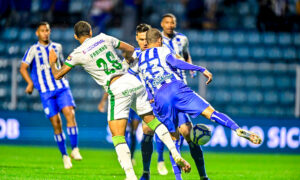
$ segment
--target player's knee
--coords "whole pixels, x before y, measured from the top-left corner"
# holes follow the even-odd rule
[[[188,124],[181,125],[179,129],[180,133],[188,143],[190,140],[190,132],[192,128],[192,126],[190,123]]]
[[[213,107],[212,106],[208,106],[201,114],[203,116],[208,119],[210,119],[213,112],[215,111]]]
[[[143,124],[143,133],[147,135],[154,135],[154,131],[145,124]]]

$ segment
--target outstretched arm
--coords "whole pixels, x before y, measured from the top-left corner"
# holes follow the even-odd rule
[[[193,70],[202,72],[204,76],[206,76],[208,79],[206,83],[207,84],[209,84],[212,80],[212,75],[209,71],[202,67],[187,63],[187,62],[180,60],[176,58],[171,54],[169,55],[168,55],[166,59],[167,63],[169,63],[172,67],[183,70]]]
[[[72,69],[73,68],[64,64],[60,69],[57,69],[56,65],[57,57],[57,56],[54,50],[52,48],[49,54],[49,60],[51,69],[55,79],[58,80],[60,79]]]
[[[105,92],[103,95],[101,100],[98,105],[98,110],[103,113],[106,111],[106,106],[108,98],[108,93]]]

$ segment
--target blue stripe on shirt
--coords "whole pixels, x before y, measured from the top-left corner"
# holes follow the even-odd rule
[[[43,80],[46,90],[47,91],[51,90],[50,89],[48,85],[46,77],[45,70],[43,70],[45,69],[41,70],[41,72]],[[43,58],[41,50],[42,49],[38,46],[37,48],[38,54],[40,65],[44,65]]]
[[[49,70],[50,72],[51,80],[53,84],[55,89],[59,88],[58,87],[56,83],[55,79],[52,72],[52,71],[51,67]],[[47,54],[47,60],[49,63],[49,47],[48,45],[45,49]]]

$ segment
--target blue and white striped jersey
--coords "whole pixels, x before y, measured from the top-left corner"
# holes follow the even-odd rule
[[[147,89],[152,95],[165,83],[169,83],[176,80],[181,80],[181,78],[173,71],[171,66],[168,64],[166,60],[168,55],[173,55],[175,56],[169,48],[165,47],[154,47],[156,48],[151,48],[144,51],[140,53],[138,61],[136,61],[134,66],[129,69],[129,71],[131,71],[135,73],[140,73],[143,80]]]
[[[176,53],[182,57],[184,57],[184,54],[188,54],[189,52],[189,48],[188,50],[189,44],[188,39],[184,34],[180,33],[179,33],[175,31],[174,34],[175,35],[171,38],[166,37],[162,31],[163,40],[163,44],[165,44],[172,48]],[[184,81],[186,84],[186,76],[184,70],[179,70],[179,69],[177,70],[179,75]]]
[[[31,76],[34,86],[39,92],[43,93],[67,87],[69,87],[69,85],[68,81],[64,78],[63,78],[59,80],[55,80],[54,76],[53,76],[49,62],[49,50],[54,49],[58,57],[58,60],[56,65],[58,69],[59,68],[61,67],[61,61],[63,61],[62,47],[60,43],[51,42],[46,46],[43,45],[38,42],[37,43],[31,46],[26,52],[22,60],[22,62],[27,64],[30,65],[30,71]]]

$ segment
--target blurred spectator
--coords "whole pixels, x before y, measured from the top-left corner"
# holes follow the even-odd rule
[[[137,5],[142,3],[142,1],[140,0],[124,0],[123,3],[124,3],[124,7],[122,15],[122,26],[123,34],[122,39],[127,42],[135,43],[134,37],[135,28],[137,24],[138,8],[137,8],[138,6]]]
[[[186,10],[187,28],[203,29],[202,28],[202,22],[204,14],[205,7],[204,2],[205,1],[199,0],[183,0],[181,1],[185,4]]]
[[[53,19],[53,21],[52,21],[54,25],[66,26],[70,26],[69,21],[70,16],[69,15],[69,8],[70,0],[54,0],[52,3],[51,8]]]
[[[292,29],[293,24],[290,11],[289,12],[288,0],[258,0],[259,6],[259,12],[257,18],[257,26],[258,30],[263,31],[291,31]]]
[[[112,16],[112,12],[118,2],[118,0],[94,0],[93,4],[92,2],[92,7],[90,12],[90,16],[93,22],[93,24],[97,29],[98,27],[98,31],[103,32],[105,31],[106,27],[106,26],[113,17]]]
[[[203,23],[203,28],[206,29],[216,29],[217,20],[216,17],[217,8],[219,3],[219,0],[204,0],[205,9]]]
[[[9,26],[21,26],[19,27],[29,26],[30,24],[29,18],[31,7],[31,0],[9,0],[9,1],[11,4],[11,12],[7,22],[8,27]]]
[[[7,19],[9,16],[11,9],[11,0],[0,0],[0,31],[4,28],[2,28],[6,23]]]

